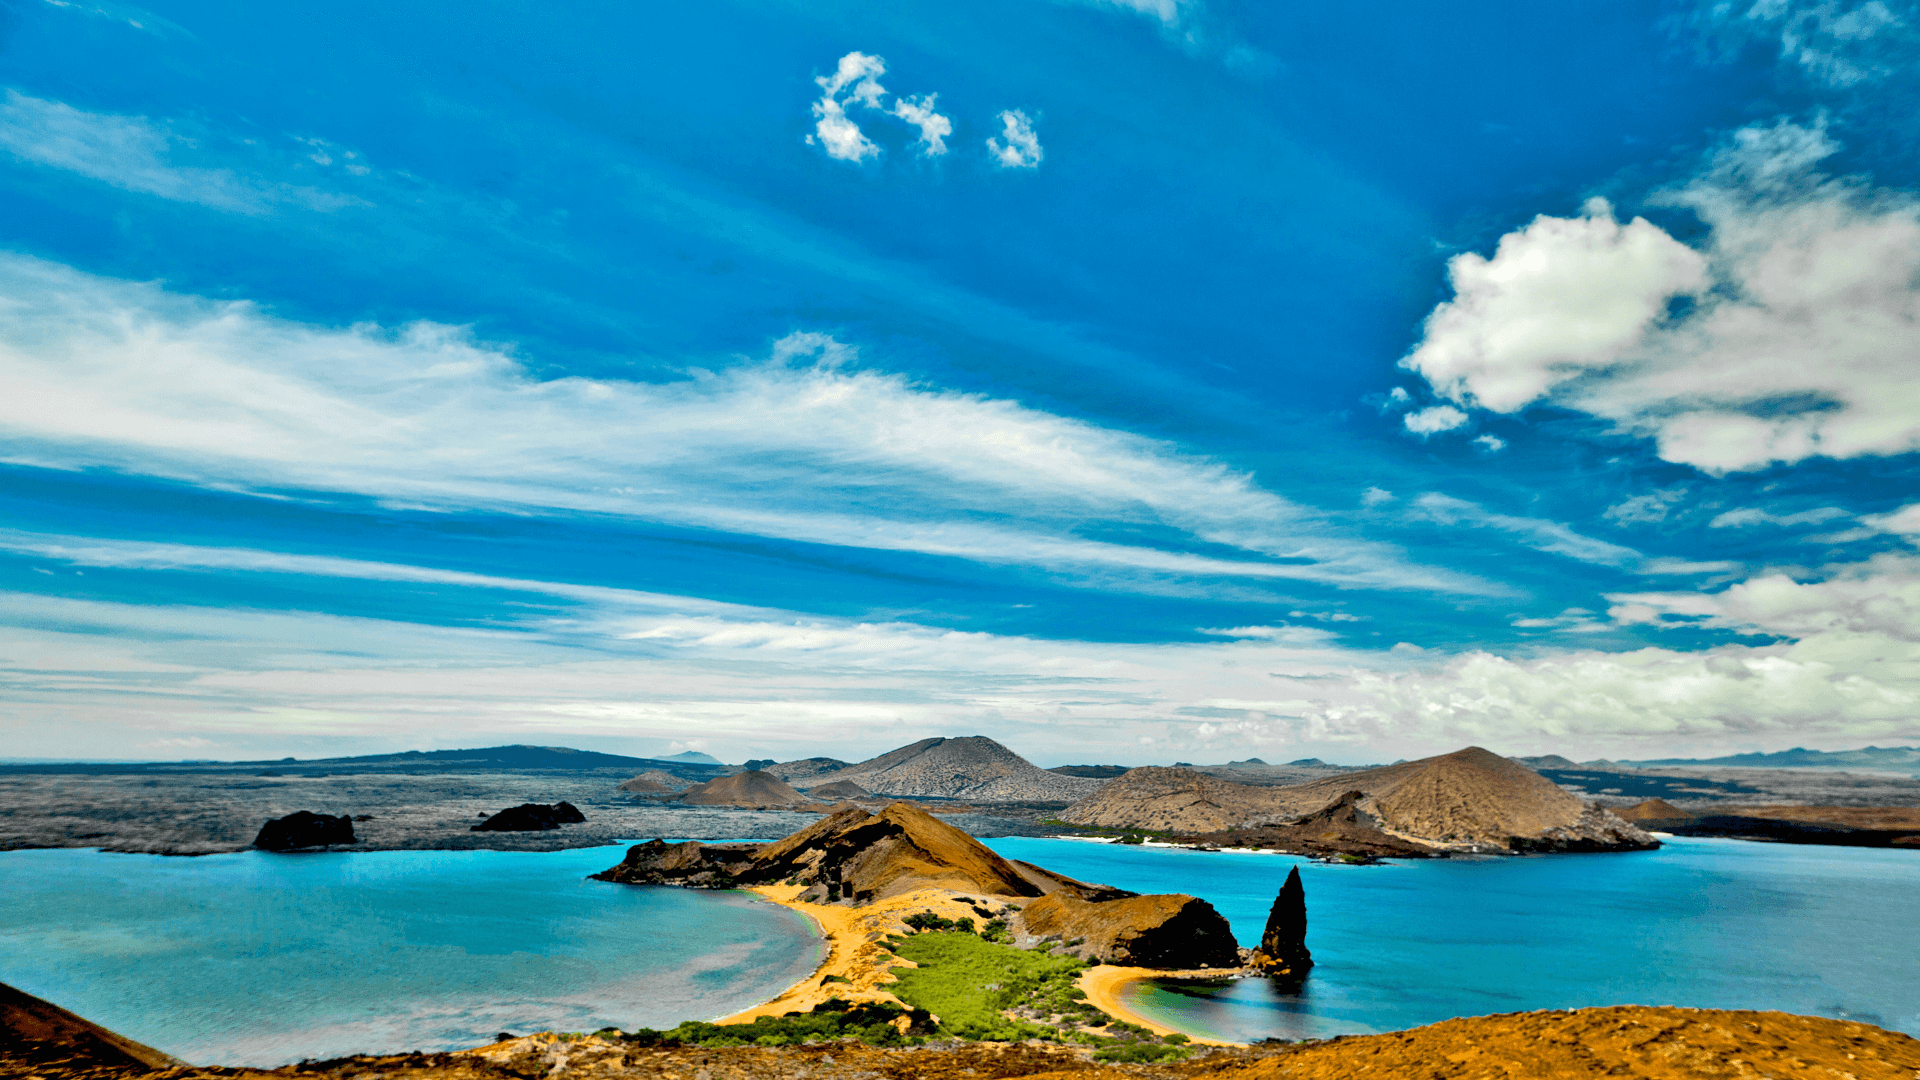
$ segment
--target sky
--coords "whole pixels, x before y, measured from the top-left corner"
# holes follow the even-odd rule
[[[1040,764],[1399,759],[1461,748],[1623,759],[1920,742],[1920,4],[1895,0],[1508,3],[1021,0],[525,5],[3,0],[0,27],[0,732],[5,757],[251,759],[528,743],[636,754],[863,758],[926,736],[991,735]]]

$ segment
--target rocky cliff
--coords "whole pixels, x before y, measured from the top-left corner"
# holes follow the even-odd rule
[[[1180,894],[1142,895],[1091,902],[1063,893],[1053,893],[1028,902],[1020,913],[1017,930],[1020,942],[1058,941],[1058,951],[1117,965],[1169,969],[1215,968],[1232,970],[1240,966],[1240,951],[1228,924],[1207,901]]]
[[[987,802],[1030,801],[1070,802],[1098,790],[1106,780],[1062,775],[1038,768],[990,738],[976,737],[926,739],[835,772],[820,774],[814,782],[822,784],[847,780],[877,794],[901,797],[938,797]]]
[[[1338,802],[1351,791],[1361,794],[1351,805],[1384,833],[1411,843],[1447,850],[1511,851],[1622,850],[1658,846],[1650,835],[1563,790],[1532,769],[1474,746],[1454,753],[1375,769],[1345,773],[1304,784],[1271,788],[1240,785],[1180,769],[1136,769],[1061,813],[1062,820],[1083,824],[1204,833],[1235,827],[1296,824]]]
[[[5,984],[0,984],[0,1075],[59,1077],[110,1076],[158,1070],[183,1065],[175,1058],[106,1029],[57,1006]]]

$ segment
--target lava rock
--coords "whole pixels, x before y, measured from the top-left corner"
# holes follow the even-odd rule
[[[1291,869],[1272,906],[1259,949],[1254,952],[1252,965],[1267,975],[1283,978],[1302,978],[1313,965],[1311,955],[1305,944],[1307,917],[1303,886],[1297,865]]]
[[[274,851],[288,851],[341,844],[353,844],[357,842],[350,816],[332,816],[304,811],[300,811],[285,817],[270,820],[263,825],[253,843],[257,848]]]
[[[569,802],[562,801],[556,804],[524,804],[498,812],[480,824],[471,827],[469,831],[544,831],[557,829],[564,824],[585,822],[585,816]]]

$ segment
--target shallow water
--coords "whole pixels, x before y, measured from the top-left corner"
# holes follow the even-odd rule
[[[1287,856],[1197,852],[1055,840],[989,840],[995,850],[1079,878],[1144,892],[1186,892],[1209,900],[1231,923],[1242,946],[1257,945],[1272,899],[1290,867],[1301,864],[1309,911],[1308,943],[1317,964],[1299,993],[1285,993],[1263,978],[1212,984],[1140,983],[1129,992],[1128,1003],[1145,1016],[1192,1033],[1240,1041],[1269,1037],[1296,1039],[1400,1029],[1457,1016],[1622,1003],[1762,1009],[1849,1018],[1920,1035],[1920,852],[1676,838],[1655,852],[1506,859],[1409,861],[1368,867],[1322,865]]]
[[[805,917],[745,894],[627,886],[584,880],[621,859],[623,848],[604,847],[557,852],[427,851],[274,855],[257,852],[185,858],[50,849],[0,853],[0,979],[122,1033],[197,1064],[268,1066],[350,1053],[453,1049],[486,1043],[497,1033],[671,1025],[687,1018],[715,1018],[768,999],[812,971],[823,948]]]

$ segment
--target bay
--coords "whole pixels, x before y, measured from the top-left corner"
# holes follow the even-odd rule
[[[1265,978],[1206,983],[1142,982],[1128,990],[1127,1004],[1157,1022],[1192,1033],[1237,1041],[1316,1038],[1403,1029],[1458,1016],[1623,1003],[1776,1010],[1858,1020],[1920,1036],[1920,852],[1675,838],[1655,852],[1400,862],[1377,866],[1337,866],[1270,854],[1211,853],[1061,840],[1010,838],[987,841],[996,851],[1078,878],[1143,892],[1185,892],[1208,900],[1229,920],[1242,946],[1257,945],[1274,896],[1291,866],[1301,865],[1309,911],[1308,943],[1317,963],[1299,992],[1284,992]]]
[[[66,849],[0,852],[0,980],[195,1064],[267,1066],[361,1052],[458,1049],[491,1042],[496,1033],[673,1025],[683,1019],[714,1019],[767,999],[810,973],[824,948],[804,916],[745,894],[617,885],[585,879],[620,860],[621,847],[554,852],[416,851],[282,855],[254,852],[183,858]]]

